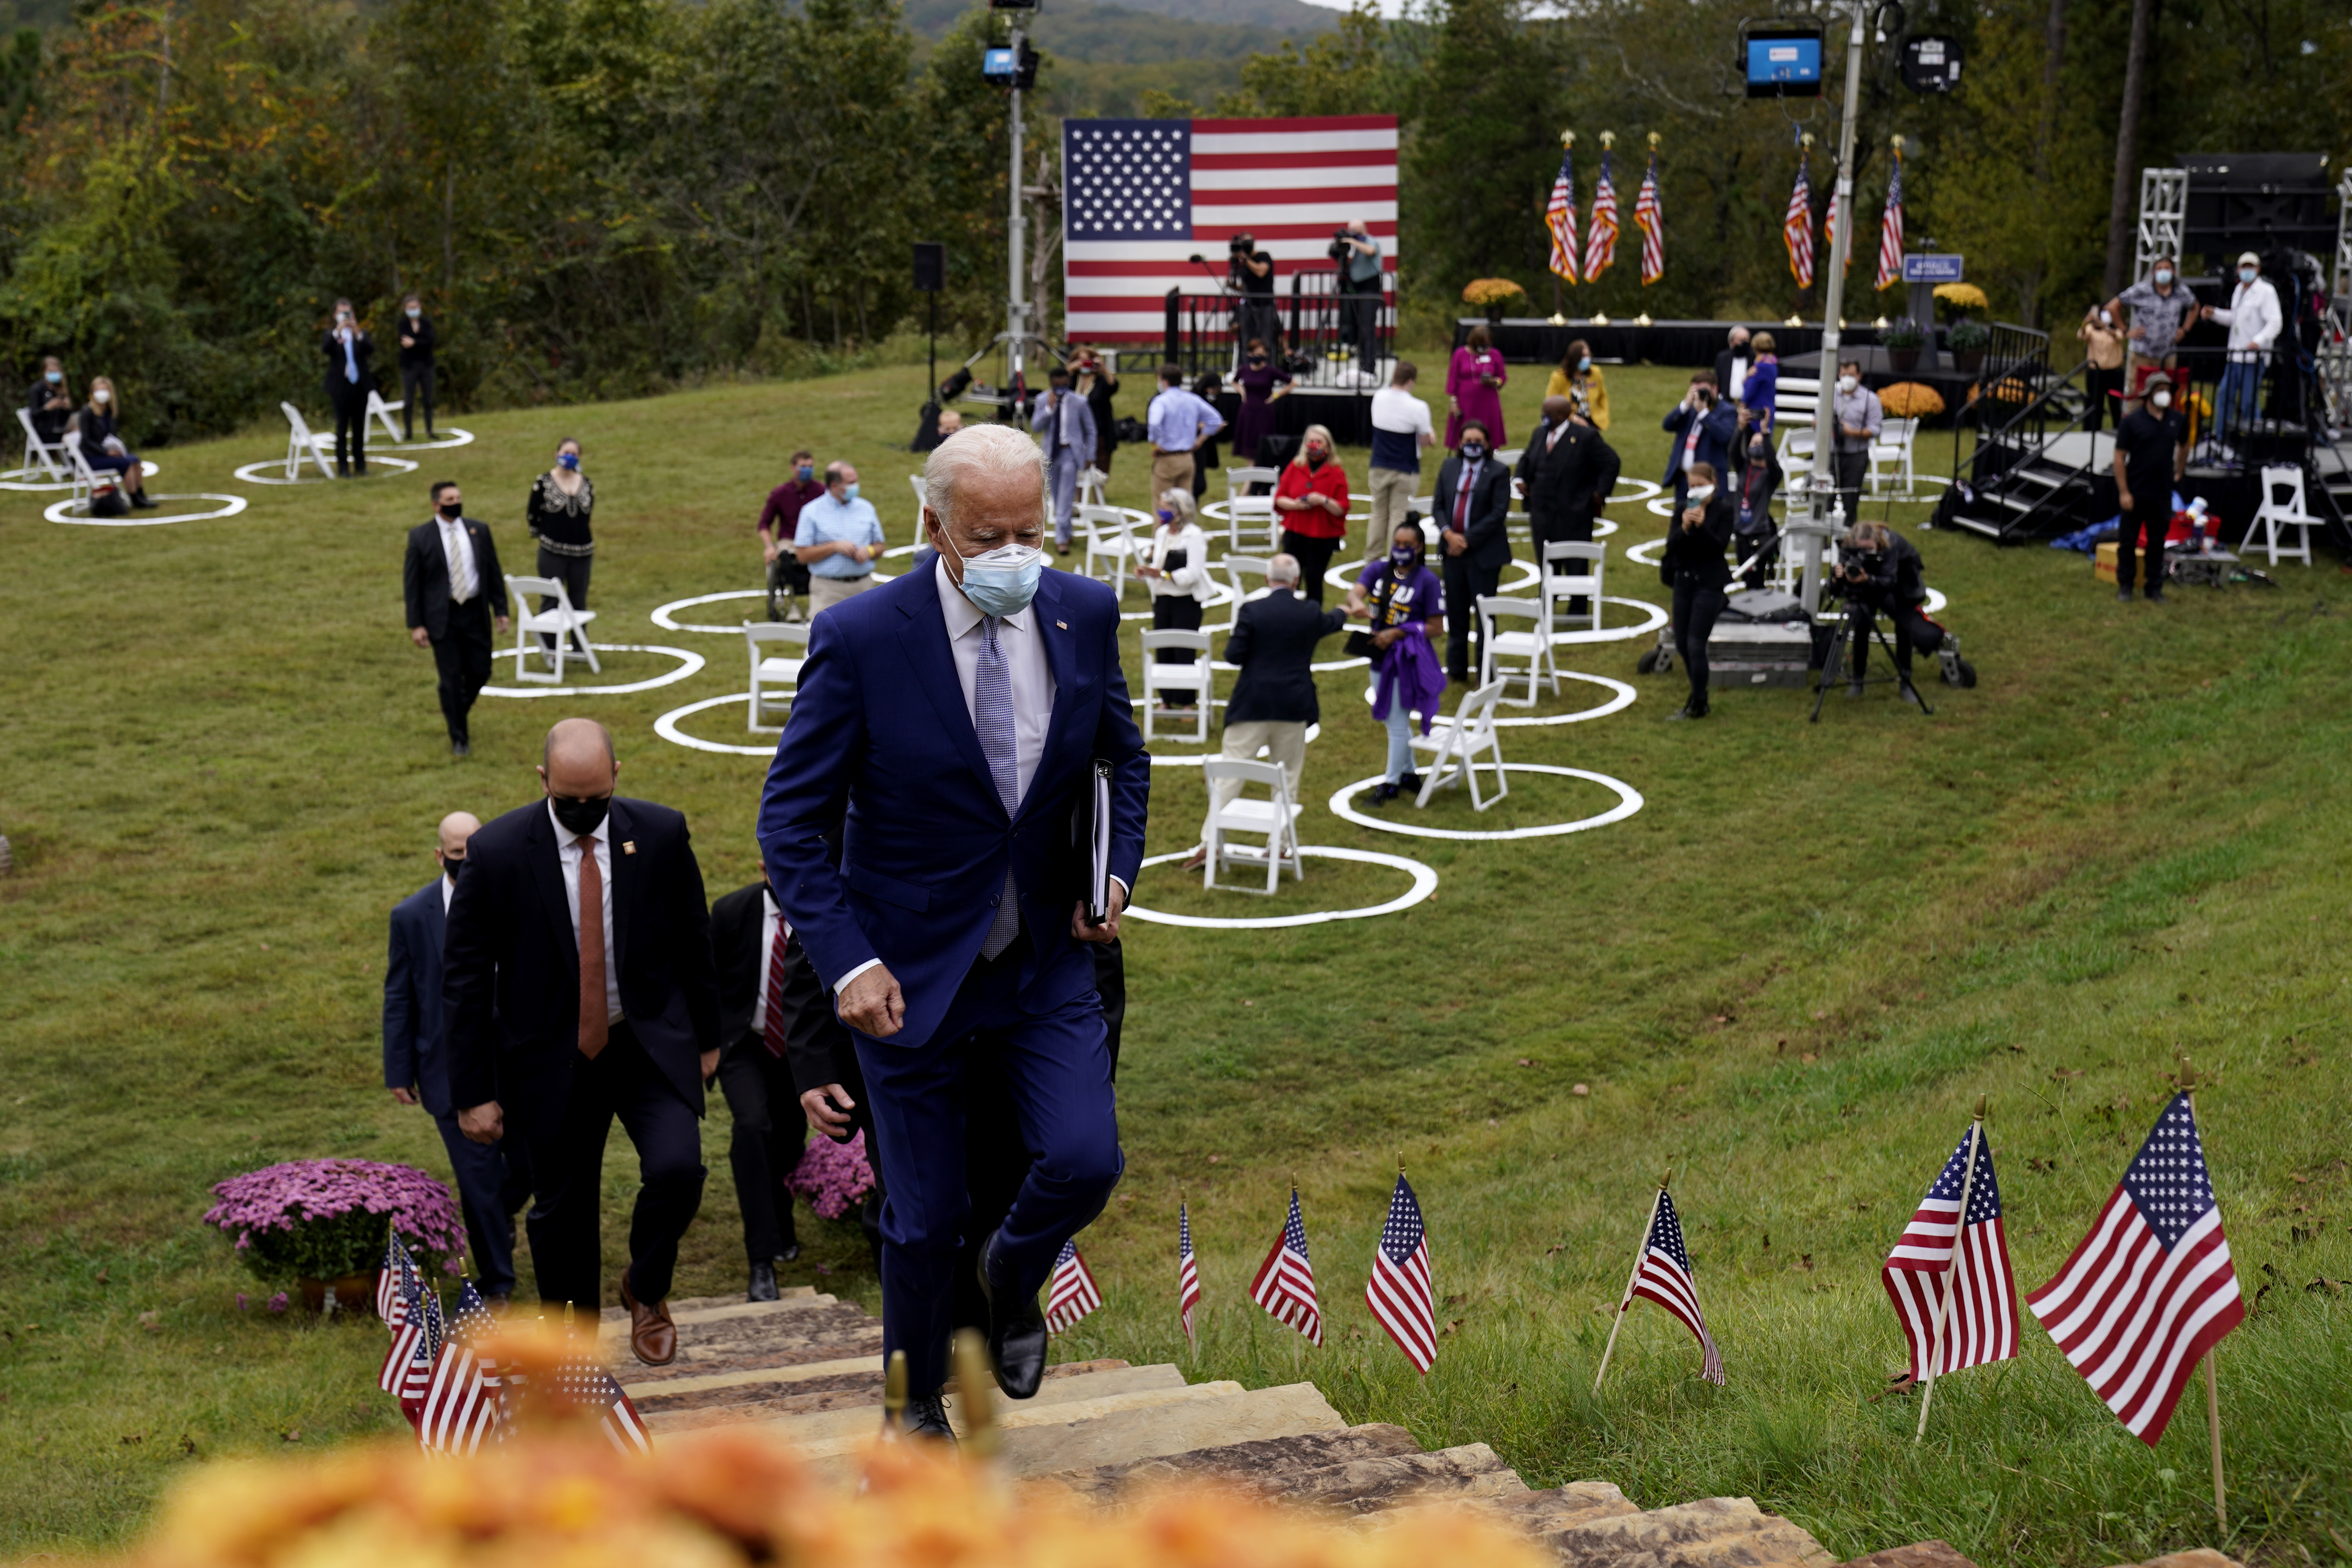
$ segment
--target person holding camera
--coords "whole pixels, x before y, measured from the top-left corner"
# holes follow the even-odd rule
[[[2087,309],[2075,336],[2085,345],[2086,366],[2085,408],[2082,428],[2094,433],[2101,431],[2113,402],[2118,405],[2112,412],[2119,424],[2122,416],[2119,403],[2122,392],[2126,348],[2125,333],[2106,309],[2095,301]]]
[[[1278,346],[1280,327],[1275,300],[1275,262],[1270,254],[1259,249],[1253,235],[1245,232],[1234,235],[1229,242],[1229,287],[1237,297],[1237,339],[1245,343],[1254,339]]]
[[[351,300],[340,298],[334,304],[333,322],[320,342],[325,364],[324,389],[334,414],[337,477],[366,476],[365,441],[367,399],[374,385],[373,361],[374,347],[371,335],[358,324]]]
[[[1734,534],[1737,509],[1733,497],[1717,487],[1715,465],[1698,460],[1682,474],[1687,484],[1672,518],[1662,557],[1661,576],[1673,589],[1672,618],[1676,649],[1688,674],[1690,695],[1685,706],[1669,719],[1702,719],[1709,715],[1707,643],[1725,605],[1731,573],[1724,553]]]
[[[1359,218],[1336,234],[1327,252],[1337,267],[1342,339],[1355,345],[1360,366],[1367,368],[1377,352],[1377,331],[1383,284],[1381,244],[1370,235],[1366,223]]]
[[[1905,700],[1919,701],[1910,681],[1913,650],[1922,648],[1938,653],[1948,684],[1959,685],[1957,640],[1925,613],[1924,563],[1915,545],[1884,523],[1864,521],[1853,525],[1842,555],[1837,583],[1842,595],[1870,616],[1885,615],[1894,622],[1895,659]],[[1858,699],[1863,693],[1870,638],[1865,628],[1853,637],[1849,695]]]
[[[1767,431],[1744,428],[1739,437],[1740,466],[1737,472],[1734,559],[1748,564],[1740,578],[1742,587],[1750,591],[1759,589],[1778,559],[1780,545],[1769,505],[1785,477]]]
[[[1676,511],[1683,510],[1694,470],[1704,466],[1711,476],[1726,469],[1738,422],[1737,407],[1719,396],[1714,373],[1702,370],[1693,374],[1684,399],[1663,419],[1662,428],[1678,437],[1672,448],[1668,467],[1660,482],[1674,489]]]
[[[1444,445],[1457,449],[1465,439],[1467,426],[1473,424],[1482,426],[1490,444],[1497,448],[1506,443],[1499,390],[1507,383],[1507,372],[1501,353],[1493,347],[1489,328],[1483,323],[1471,328],[1464,345],[1454,351],[1448,371],[1446,387],[1451,413]]]

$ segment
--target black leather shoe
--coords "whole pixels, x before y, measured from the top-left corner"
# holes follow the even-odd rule
[[[780,1299],[773,1264],[761,1260],[751,1264],[747,1300],[753,1302],[775,1301]]]
[[[993,1233],[981,1253],[977,1270],[981,1290],[989,1302],[991,1318],[988,1345],[992,1372],[1002,1392],[1010,1399],[1024,1400],[1034,1397],[1039,1390],[1045,1363],[1048,1333],[1034,1291],[1019,1299],[1000,1300],[998,1287],[991,1278],[991,1263],[996,1237]]]
[[[929,1395],[910,1397],[900,1419],[898,1429],[902,1436],[946,1443],[952,1449],[956,1444],[955,1435],[945,1413],[942,1395],[935,1393]],[[889,1419],[886,1414],[886,1430]]]
[[[788,1263],[796,1260],[801,1254],[801,1246],[796,1240],[786,1245],[779,1256],[781,1261]]]

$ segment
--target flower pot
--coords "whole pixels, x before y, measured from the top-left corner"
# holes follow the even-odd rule
[[[1951,355],[1956,369],[1962,372],[1974,373],[1980,370],[1986,350],[1979,348],[1953,350]]]
[[[1491,303],[1486,308],[1486,318],[1490,325],[1499,326],[1505,319],[1505,307],[1500,303]]]
[[[1916,371],[1922,350],[1916,346],[1906,348],[1888,348],[1886,352],[1890,367],[1893,372],[1899,374],[1906,374]]]
[[[327,1292],[331,1287],[335,1299],[335,1310],[340,1312],[373,1311],[381,1270],[372,1269],[362,1273],[348,1275],[331,1279],[302,1278],[297,1281],[305,1307],[314,1315],[327,1311]]]

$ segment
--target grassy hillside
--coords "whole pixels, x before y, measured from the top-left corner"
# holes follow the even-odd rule
[[[2346,1336],[2347,1108],[2340,941],[2352,816],[2336,788],[2351,733],[2341,687],[2352,644],[2335,569],[2289,569],[2285,592],[2180,593],[2168,608],[2116,605],[2078,556],[1915,531],[1984,683],[1918,716],[1879,689],[1809,726],[1794,692],[1729,691],[1706,724],[1667,724],[1680,681],[1643,678],[1633,707],[1600,721],[1507,731],[1509,758],[1616,776],[1646,797],[1638,816],[1591,833],[1476,844],[1356,828],[1322,804],[1381,756],[1354,673],[1323,676],[1324,731],[1307,753],[1306,841],[1410,856],[1436,870],[1436,896],[1399,916],[1257,933],[1132,924],[1121,1123],[1131,1171],[1087,1244],[1108,1300],[1059,1353],[1179,1359],[1171,1286],[1175,1197],[1189,1192],[1209,1297],[1195,1376],[1317,1381],[1350,1418],[1402,1421],[1427,1445],[1487,1440],[1534,1482],[1604,1477],[1644,1504],[1738,1492],[1801,1521],[1842,1556],[1939,1534],[1981,1563],[2094,1568],[2194,1543],[2321,1568],[2352,1559],[2352,1355]],[[913,534],[901,437],[920,393],[920,368],[459,420],[482,437],[406,477],[287,490],[236,486],[229,468],[282,449],[282,431],[161,453],[160,491],[245,490],[241,517],[152,530],[57,527],[30,496],[2,495],[0,819],[18,864],[0,888],[0,1552],[69,1550],[120,1542],[193,1458],[312,1447],[396,1425],[372,1380],[381,1331],[275,1317],[201,1215],[210,1183],[270,1160],[337,1153],[445,1165],[432,1128],[382,1090],[376,1033],[386,910],[429,878],[433,822],[527,804],[545,725],[580,710],[615,727],[626,790],[687,809],[713,894],[750,881],[760,760],[680,749],[655,735],[658,715],[743,689],[740,638],[656,629],[656,605],[757,584],[752,519],[793,445],[857,461],[897,543]],[[2252,1320],[2220,1354],[2236,1533],[2212,1530],[2200,1389],[2155,1449],[2127,1437],[2028,1319],[2019,1361],[1946,1380],[1924,1447],[1906,1401],[1871,1402],[1900,1352],[1875,1268],[1983,1093],[2021,1282],[2055,1272],[2153,1119],[2178,1050],[2217,1077],[2200,1110]],[[627,696],[483,702],[468,763],[446,757],[428,662],[402,635],[398,562],[429,477],[454,476],[516,563],[524,489],[561,433],[580,437],[601,499],[594,603],[606,640],[692,648],[709,663],[687,681]],[[1603,1395],[1589,1386],[1653,1182],[1669,1163],[1730,1384],[1704,1385],[1688,1336],[1648,1307],[1629,1320]],[[1415,1379],[1360,1308],[1365,1267],[1400,1151],[1425,1205],[1447,1331],[1433,1375]],[[1298,1173],[1331,1335],[1301,1357],[1243,1294]],[[1246,916],[1378,902],[1404,889],[1402,874],[1310,859],[1308,878],[1269,901],[1145,873],[1147,907]],[[678,1279],[681,1294],[740,1289],[740,1235],[718,1102],[704,1131],[711,1180]],[[1581,780],[1526,773],[1484,817],[1449,796],[1415,821],[1488,830],[1591,815],[1613,797]],[[1627,474],[1654,475],[1679,372],[1612,370]],[[803,1217],[809,1249],[784,1278],[877,1302],[855,1230]],[[1155,769],[1151,852],[1191,844],[1203,799],[1192,769]],[[633,1169],[617,1137],[607,1171],[607,1259],[617,1258]],[[1572,650],[1570,668],[1634,680],[1632,641]],[[1612,552],[1611,592],[1656,601],[1655,575]],[[685,721],[708,740],[744,740],[738,707]],[[1621,505],[1613,546],[1657,536],[1658,519]],[[616,680],[674,669],[661,654],[613,654]],[[1115,499],[1141,502],[1143,465],[1121,454]],[[1523,430],[1540,379],[1522,371],[1507,395]],[[1542,702],[1538,717],[1590,706],[1590,689]],[[726,625],[747,600],[685,612]]]

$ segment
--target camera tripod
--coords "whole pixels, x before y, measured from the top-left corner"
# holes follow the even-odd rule
[[[1908,670],[1895,658],[1896,651],[1891,637],[1878,626],[1875,608],[1847,593],[1840,617],[1818,676],[1816,701],[1808,722],[1818,722],[1832,679],[1844,667],[1846,649],[1859,638],[1864,642],[1874,639],[1894,672],[1891,676],[1855,678],[1846,677],[1856,684],[1893,682],[1913,700],[1923,717],[1934,713],[1912,681]]]

